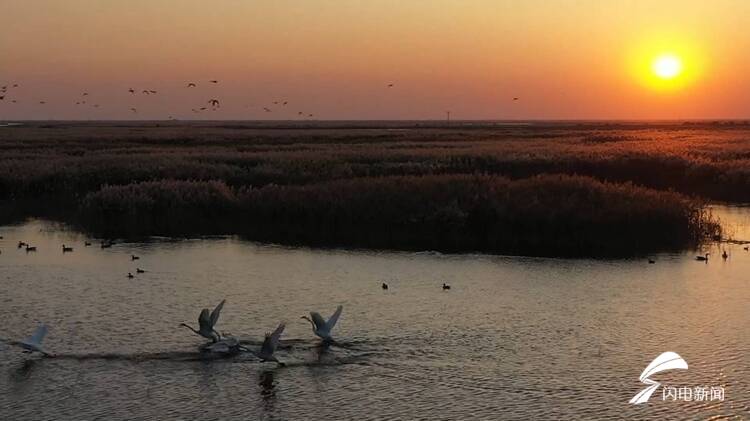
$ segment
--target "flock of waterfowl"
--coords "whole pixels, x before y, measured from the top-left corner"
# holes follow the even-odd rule
[[[5,102],[16,104],[21,102],[14,90],[20,88],[19,83],[0,85],[0,103]],[[210,98],[206,101],[204,96],[204,105],[191,108],[191,112],[197,114],[206,111],[218,111],[221,106],[220,100],[216,98]],[[79,96],[73,99],[71,103],[77,106],[90,106],[94,108],[100,108],[100,104],[90,101],[90,92],[82,92]],[[130,95],[136,95],[151,96],[157,95],[160,91],[150,88],[136,90],[136,89],[131,87],[126,90]],[[275,100],[271,104],[285,107],[289,104],[289,100]],[[311,118],[315,115],[306,111],[297,111],[296,115],[300,117],[306,117]],[[194,82],[190,82],[185,85],[186,90],[198,87],[200,83]],[[269,103],[267,106],[262,106],[263,111],[267,113],[274,112]],[[134,114],[138,114],[138,108],[133,105],[128,108]],[[43,106],[49,102],[46,100],[31,101]],[[220,82],[216,79],[207,81],[208,84],[216,85]],[[176,120],[176,119],[169,115],[169,120]],[[394,86],[391,83],[389,87]]]
[[[13,104],[18,104],[20,100],[16,90],[21,86],[17,83],[0,85],[0,103],[5,102]],[[208,99],[205,96],[199,106],[192,107],[190,111],[195,114],[199,114],[208,111],[218,111],[221,107],[221,102],[219,99],[212,97]],[[90,106],[94,108],[100,108],[100,102],[92,102],[90,93],[87,91],[82,93],[70,102],[76,106]],[[290,100],[274,100],[268,104],[264,104],[260,106],[264,113],[271,113],[275,110],[285,110],[290,103]],[[150,87],[141,89],[131,87],[126,90],[131,96],[137,95],[150,96],[158,95],[160,91]],[[314,114],[308,111],[298,111],[294,115],[301,118],[313,118]],[[184,85],[185,89],[192,89],[196,88],[201,84],[198,82],[189,82]],[[138,114],[138,107],[130,105],[128,109],[134,114]],[[218,85],[220,80],[212,79],[205,83],[212,85]],[[47,104],[48,100],[30,100],[41,105]],[[392,88],[396,85],[390,82],[386,88]],[[169,120],[177,120],[170,115]]]
[[[266,333],[265,338],[260,348],[256,350],[247,348],[235,337],[223,334],[215,329],[226,300],[222,300],[212,311],[206,308],[201,311],[198,318],[198,329],[182,322],[179,326],[187,328],[210,341],[200,346],[201,352],[207,352],[217,354],[235,354],[241,352],[248,352],[265,362],[270,361],[282,364],[274,355],[286,325],[282,321],[272,333]],[[343,306],[339,305],[331,316],[327,319],[323,318],[318,312],[310,312],[310,315],[300,317],[310,323],[314,335],[322,339],[325,346],[334,343],[332,332],[343,311]],[[27,352],[36,352],[48,357],[55,357],[42,347],[42,342],[48,331],[47,325],[41,323],[31,336],[23,340],[17,341],[6,341],[10,344],[21,347]],[[23,241],[18,241],[18,248],[30,252],[36,252],[37,248]],[[101,241],[101,248],[111,248],[115,243],[110,240]],[[62,243],[62,254],[74,252],[74,248]],[[140,260],[139,256],[131,254],[129,260],[134,261]],[[136,273],[140,274],[145,273],[144,269],[136,268]],[[449,290],[450,286],[443,282],[442,289]],[[389,285],[383,281],[382,289],[387,290]],[[87,241],[83,243],[85,247],[92,246],[91,242]],[[135,278],[132,273],[128,271],[127,278]]]
[[[200,347],[200,351],[221,354],[233,354],[244,351],[252,354],[262,361],[271,361],[282,364],[274,355],[286,325],[282,321],[273,332],[267,334],[259,350],[250,349],[240,343],[238,339],[232,336],[222,334],[215,328],[226,300],[222,300],[211,312],[207,307],[201,311],[198,318],[198,329],[184,323],[179,324],[210,341]],[[326,321],[318,312],[310,312],[310,316],[300,317],[309,322],[315,335],[322,339],[324,344],[333,343],[332,331],[341,315],[343,308],[340,304],[331,316]],[[21,347],[27,352],[38,352],[47,357],[55,356],[42,348],[42,342],[48,330],[46,324],[40,324],[31,336],[21,341],[8,341],[8,343]],[[19,241],[17,247],[27,252],[36,252],[37,248],[23,241]],[[694,257],[698,261],[709,262],[710,252]],[[62,254],[74,252],[74,247],[62,244]],[[101,248],[110,248],[115,242],[106,240],[101,243]],[[727,251],[723,249],[721,257],[725,260],[729,257]],[[384,290],[388,290],[389,286],[386,282],[382,282],[380,287]],[[443,291],[452,289],[450,285],[443,283],[442,287]],[[130,261],[137,261],[141,257],[131,254]],[[140,274],[147,272],[138,266],[135,273]],[[92,242],[86,241],[84,247],[92,246]],[[132,273],[128,271],[127,278],[135,278]],[[750,246],[743,246],[744,251],[750,251]],[[650,258],[647,263],[653,264],[657,262]]]
[[[314,114],[308,111],[290,111],[287,106],[291,104],[288,99],[273,100],[267,104],[258,105],[258,110],[262,109],[263,113],[272,113],[277,110],[280,111],[287,111],[286,115],[294,115],[298,118],[315,118]],[[0,86],[0,104],[4,103],[16,104],[21,102],[17,90],[22,86],[17,83],[13,83]],[[195,114],[199,114],[209,111],[217,112],[221,107],[221,101],[217,98],[204,96],[199,105],[191,107],[189,111]],[[101,108],[100,101],[91,101],[92,95],[89,91],[85,91],[71,100],[71,103],[78,107],[89,106],[97,109]],[[133,96],[141,95],[150,97],[164,92],[150,87],[138,89],[131,87],[124,91]],[[186,82],[181,89],[188,89],[192,90],[200,86],[200,82]],[[46,105],[50,101],[37,99],[29,101],[42,105]],[[132,104],[126,107],[134,114],[138,114],[138,108]],[[210,85],[219,85],[219,80],[213,79],[205,82]],[[386,89],[391,89],[395,87],[395,83],[391,82],[386,84]],[[171,115],[168,115],[168,120],[178,120]],[[512,101],[518,101],[519,97],[513,97]]]

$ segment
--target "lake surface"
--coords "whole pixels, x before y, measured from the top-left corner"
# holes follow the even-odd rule
[[[3,419],[204,419],[357,419],[750,419],[750,327],[750,253],[737,244],[708,246],[712,256],[707,264],[693,260],[698,251],[652,256],[655,260],[572,260],[497,256],[321,250],[260,245],[235,238],[121,243],[102,250],[97,241],[47,222],[34,221],[18,226],[0,227],[0,337],[22,339],[41,321],[51,326],[44,345],[58,358],[41,358],[0,343],[0,404]],[[224,359],[201,358],[198,348],[204,341],[178,323],[196,324],[199,311],[227,298],[218,328],[254,346],[283,319],[288,324],[278,356],[287,366],[259,362],[247,353]],[[724,387],[725,401],[663,401],[660,388],[644,406],[629,405],[628,400],[646,386],[637,379],[650,361],[665,351],[675,351],[687,361],[690,369],[664,372],[651,377],[666,385]],[[301,316],[314,309],[328,317],[339,303],[345,307],[334,334],[339,344],[323,349]],[[725,222],[734,238],[750,239],[750,209],[716,207],[715,211]],[[27,253],[15,247],[20,239],[38,247],[37,253]],[[148,271],[129,280],[125,275],[139,267]],[[62,253],[62,243],[76,248],[73,253]],[[731,255],[725,262],[720,256],[722,247]],[[383,279],[391,285],[387,292],[379,287]],[[452,285],[450,292],[440,289],[443,281]]]

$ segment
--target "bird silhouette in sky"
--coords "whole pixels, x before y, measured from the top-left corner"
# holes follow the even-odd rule
[[[218,84],[218,80],[210,80],[209,82],[214,84]]]
[[[147,90],[143,90],[142,93],[147,95],[151,93]]]
[[[194,83],[188,83],[187,87],[189,88],[192,87],[196,87],[196,84]]]
[[[158,92],[154,90],[149,90],[149,93],[154,94],[155,94]]]
[[[394,84],[393,83],[389,83],[388,86],[388,88],[390,88],[394,87]]]
[[[0,96],[0,100],[4,100],[5,96]]]
[[[513,101],[517,101],[520,99],[518,97],[514,97],[513,100]]]
[[[216,99],[212,99],[208,101],[209,105],[211,105],[213,107],[218,107],[220,106],[220,102]]]
[[[134,94],[135,92],[136,91],[132,88],[131,87],[128,91],[129,93]]]
[[[43,105],[47,103],[44,101],[38,101],[40,102],[38,103]]]
[[[82,96],[86,96],[90,95],[86,92],[82,93]]]
[[[137,109],[135,108],[130,108],[131,111],[135,113],[137,113]]]
[[[269,108],[265,107],[263,107],[264,111],[267,112],[271,112],[271,110]]]

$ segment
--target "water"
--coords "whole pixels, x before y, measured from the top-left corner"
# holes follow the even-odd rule
[[[297,249],[260,245],[232,238],[179,241],[157,239],[144,243],[120,243],[108,249],[83,246],[85,236],[45,222],[33,221],[23,225],[0,228],[0,337],[25,338],[40,320],[51,325],[45,346],[60,357],[44,360],[0,343],[0,404],[3,419],[203,419],[431,419],[750,419],[750,331],[748,323],[750,255],[741,245],[725,244],[731,258],[723,262],[716,244],[708,265],[694,260],[695,251],[655,256],[656,264],[638,260],[569,260],[494,256]],[[218,328],[254,346],[283,319],[289,324],[278,356],[287,366],[263,363],[246,354],[224,359],[202,359],[197,349],[203,339],[178,326],[181,321],[196,325],[199,309],[216,305],[224,297],[227,301]],[[652,359],[664,351],[676,351],[689,363],[689,370],[662,373],[653,377],[670,386],[722,386],[726,400],[705,402],[663,401],[660,389],[646,406],[630,406],[627,401],[643,387],[637,377]],[[329,316],[340,303],[345,310],[334,332],[340,344],[321,350],[302,316],[313,309]],[[717,207],[714,211],[731,226],[734,237],[750,239],[750,209]],[[16,249],[19,239],[39,247],[35,254]],[[138,266],[148,271],[131,279],[125,277]],[[62,254],[62,243],[76,247],[73,253]],[[442,281],[452,285],[451,291],[441,291]],[[380,281],[387,280],[391,289],[382,291]]]

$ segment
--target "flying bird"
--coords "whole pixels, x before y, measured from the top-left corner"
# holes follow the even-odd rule
[[[0,100],[4,100],[5,96],[0,96]]]
[[[131,111],[135,113],[137,113],[137,109],[135,108],[130,108]]]
[[[196,87],[196,84],[194,83],[188,83],[187,86],[188,88],[192,87]]]
[[[41,323],[36,329],[32,335],[26,339],[22,341],[8,341],[12,345],[18,346],[26,350],[23,352],[38,352],[47,357],[52,357],[55,356],[47,352],[42,346],[42,342],[48,330],[47,326]]]
[[[271,112],[271,110],[269,108],[265,107],[263,107],[264,111],[267,112]]]
[[[213,107],[218,107],[220,106],[220,102],[216,99],[212,99],[207,102]]]
[[[148,90],[143,90],[142,93],[148,95],[150,94],[150,91]]]
[[[149,93],[154,94],[158,93],[157,92],[156,90],[149,90]]]
[[[88,96],[88,94],[89,93],[86,92],[82,93],[82,96]]]
[[[222,300],[212,312],[211,312],[206,308],[201,311],[198,321],[199,323],[199,329],[197,330],[182,322],[180,325],[188,328],[197,334],[211,340],[213,342],[217,342],[221,339],[221,335],[214,329],[214,327],[218,321],[221,312],[226,300]]]
[[[218,83],[218,80],[211,80],[208,82],[216,84]]]
[[[336,324],[343,310],[343,306],[339,305],[334,313],[326,322],[318,312],[310,312],[310,318],[304,316],[300,317],[310,322],[312,326],[313,332],[315,335],[321,338],[325,341],[333,341],[331,335],[331,331]]]
[[[129,93],[134,94],[135,92],[136,91],[132,88],[131,87],[128,91]]]
[[[39,101],[39,104],[43,104],[42,105],[47,103],[44,101]]]
[[[394,84],[393,83],[389,83],[388,86],[388,88],[390,88],[394,87]]]
[[[513,100],[513,101],[517,101],[520,99],[518,97],[514,97]]]

